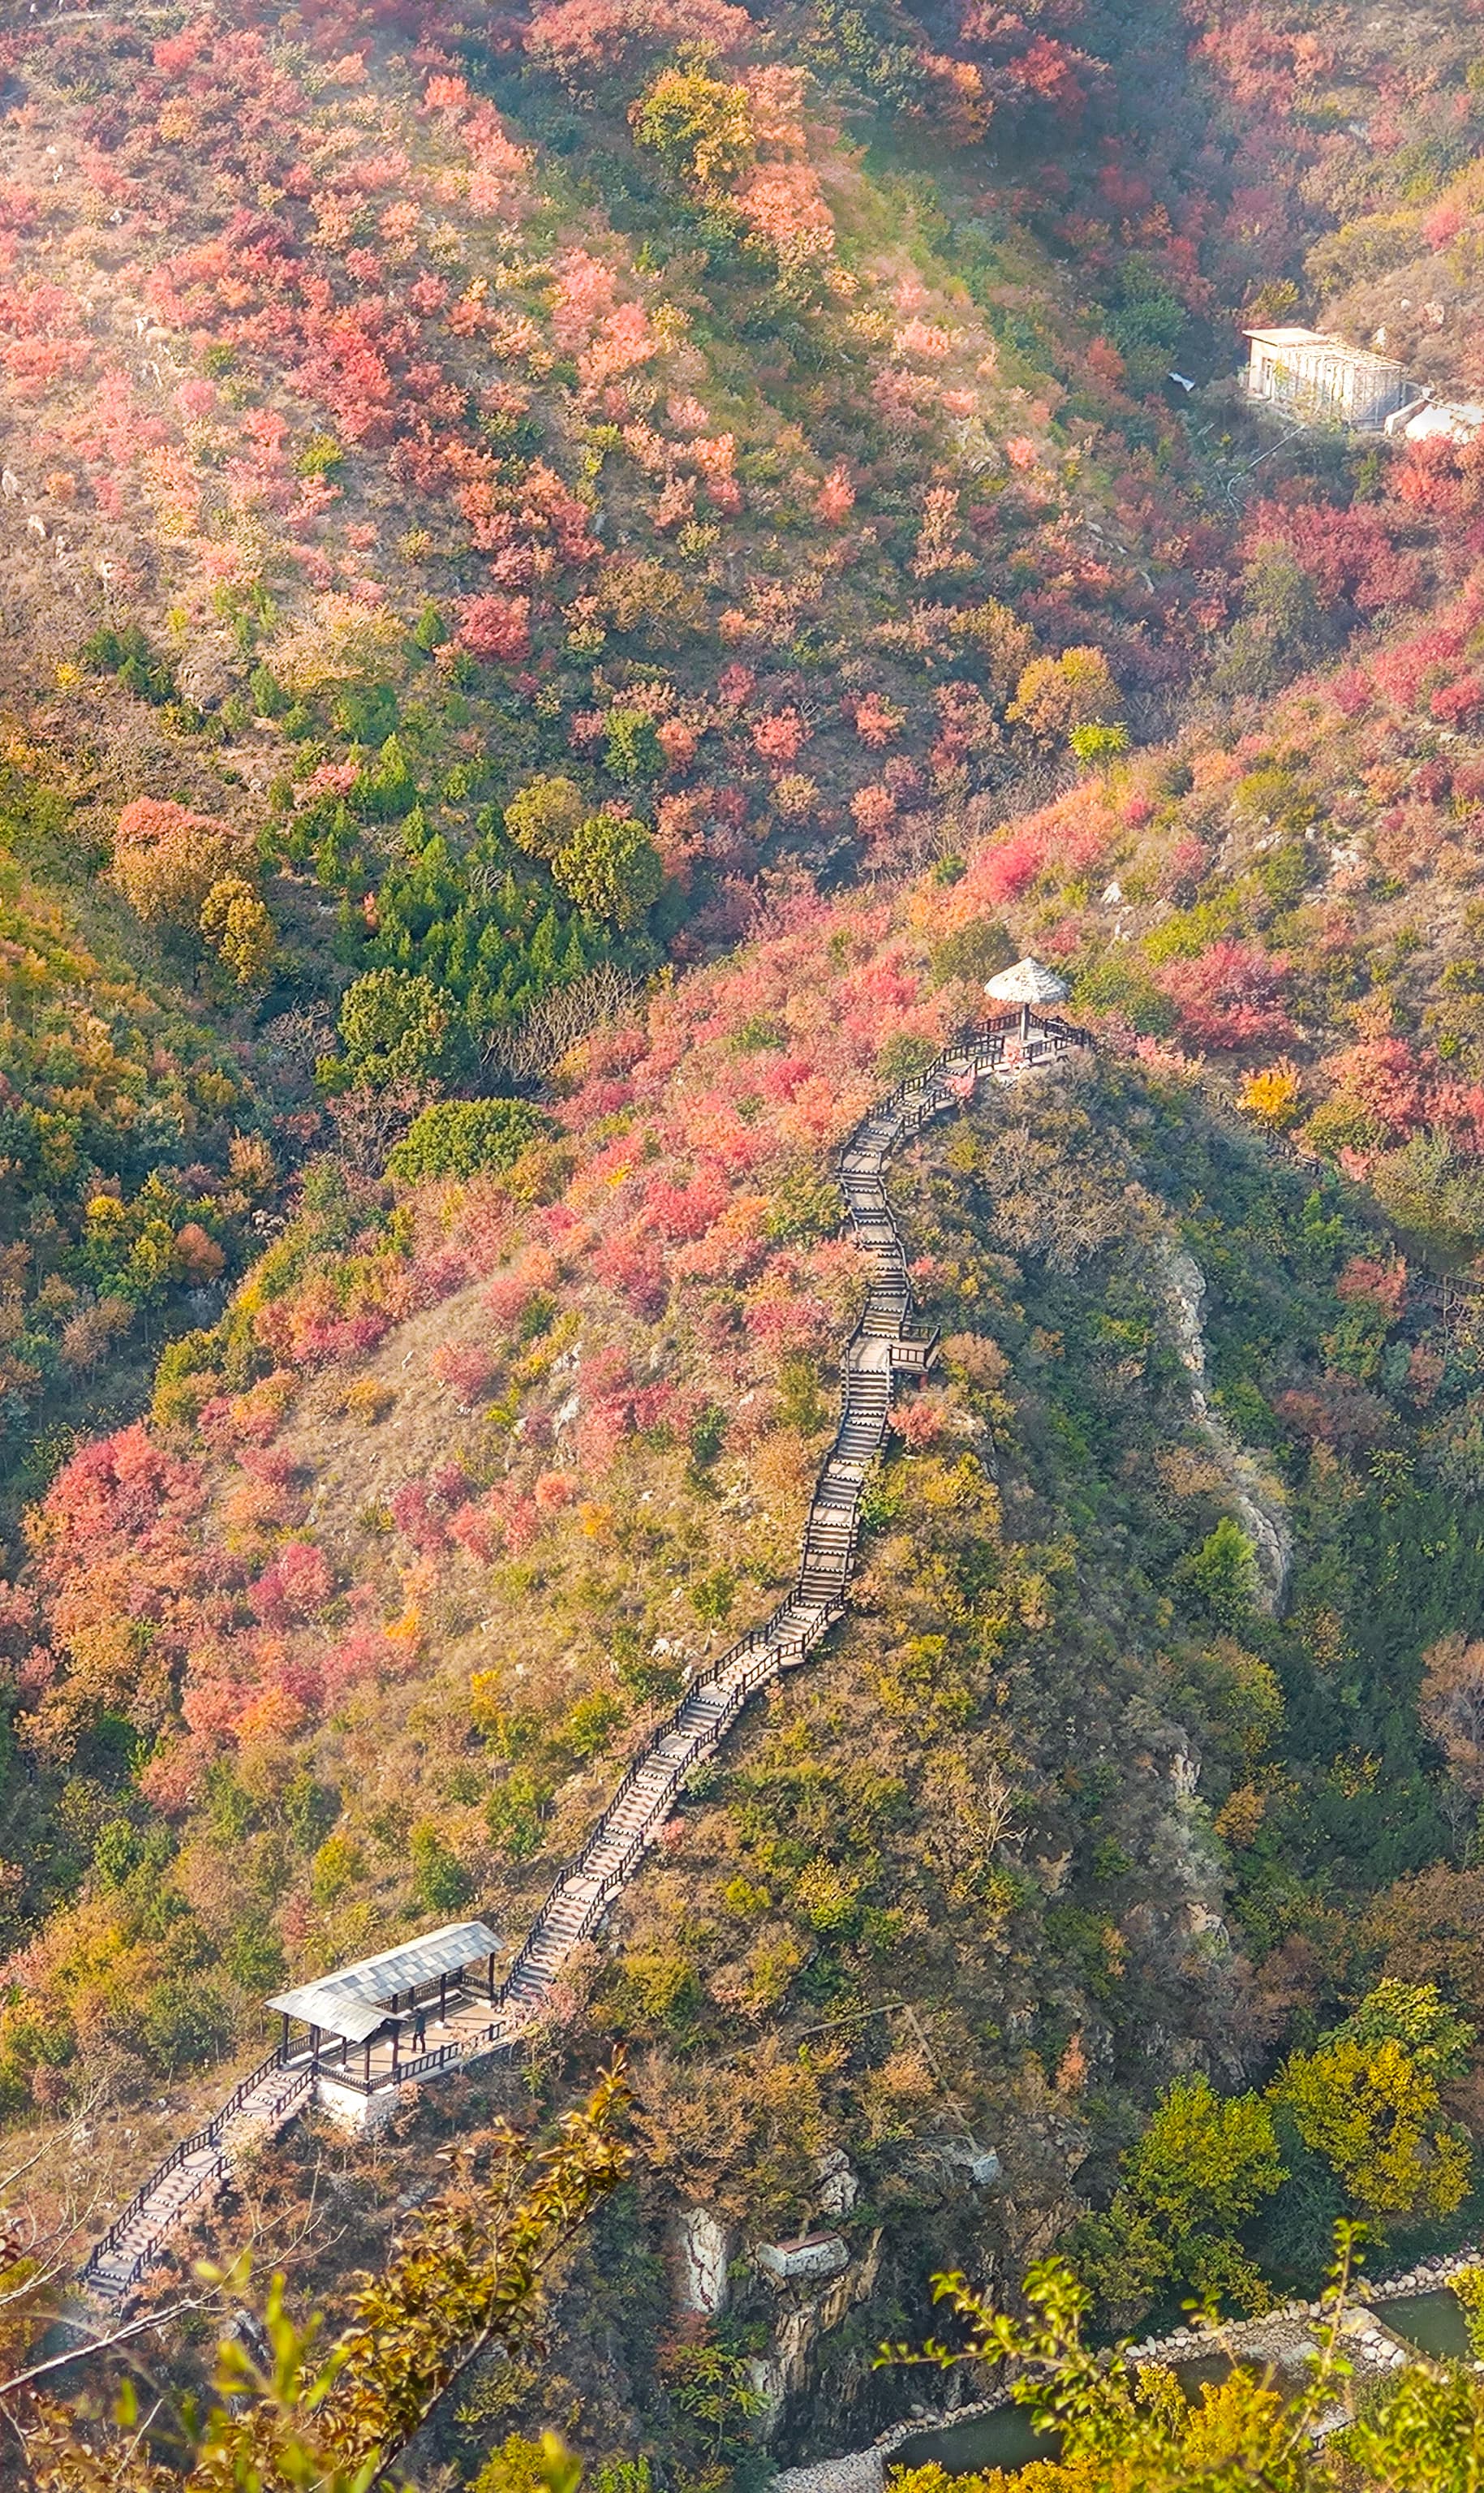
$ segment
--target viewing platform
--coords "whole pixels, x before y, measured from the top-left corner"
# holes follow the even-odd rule
[[[504,2032],[494,1974],[500,1941],[485,1922],[469,1921],[442,1927],[391,1950],[336,1970],[267,2001],[282,2019],[280,2065],[307,2070],[315,2101],[346,2127],[365,2127],[385,2117],[401,2086],[494,2044]],[[294,2027],[307,2029],[296,2043]]]

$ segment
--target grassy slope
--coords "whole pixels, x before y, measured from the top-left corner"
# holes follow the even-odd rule
[[[1422,1645],[1470,1612],[1484,1551],[1450,1458],[1474,1369],[1456,1350],[1431,1398],[1408,1381],[1441,1337],[1425,1286],[1389,1329],[1335,1291],[1350,1257],[1386,1251],[1362,1196],[1278,1160],[1180,1084],[1113,1061],[1091,1078],[999,1098],[921,1147],[895,1182],[933,1314],[949,1329],[942,1375],[904,1402],[901,1445],[872,1492],[872,1535],[854,1616],[823,1662],[775,1691],[688,1803],[570,1992],[558,2046],[537,2059],[549,2087],[619,2036],[633,2055],[643,2156],[638,2197],[607,2218],[563,2304],[556,2350],[540,2383],[492,2389],[502,2430],[572,2407],[579,2441],[595,2454],[640,2436],[674,2464],[694,2454],[664,2364],[667,2232],[677,2205],[716,2208],[745,2244],[818,2221],[817,2158],[844,2148],[862,2185],[846,2228],[867,2298],[823,2345],[811,2396],[787,2415],[785,2448],[839,2444],[885,2417],[899,2393],[865,2359],[882,2330],[921,2323],[926,2275],[950,2258],[1011,2280],[1106,2177],[1172,2066],[1250,2080],[1296,2031],[1360,1993],[1378,1970],[1423,1973],[1428,1936],[1476,1914],[1414,1713]],[[616,1767],[568,1785],[528,1866],[510,1863],[513,1777],[554,1749],[505,1750],[523,1709],[568,1709],[580,1657],[609,1693],[619,1609],[641,1594],[650,1626],[674,1627],[667,1581],[692,1525],[691,1571],[728,1549],[757,1607],[774,1540],[747,1511],[760,1463],[721,1457],[709,1499],[680,1486],[675,1458],[630,1439],[610,1469],[576,1466],[591,1503],[644,1520],[606,1582],[605,1528],[545,1533],[520,1570],[441,1569],[439,1663],[378,1699],[367,1691],[301,1754],[342,1791],[339,1835],[363,1851],[363,1886],[303,1930],[301,1966],[387,1931],[408,1813],[426,1807],[476,1876],[480,1906],[513,1925]],[[1228,1453],[1194,1422],[1171,1312],[1169,1257],[1183,1244],[1207,1276],[1213,1377],[1285,1410],[1284,1397],[1342,1390],[1362,1334],[1389,1360],[1390,1386],[1373,1382],[1372,1441],[1311,1449],[1294,1427],[1262,1455],[1259,1492],[1286,1513],[1295,1556],[1283,1623],[1201,1593],[1190,1563],[1232,1500]],[[201,1882],[216,1847],[197,1817],[175,1873],[210,1914],[262,1857],[262,1832],[223,1850],[216,1905]],[[260,2186],[288,2234],[316,2153],[312,2135],[272,2162]],[[966,2128],[1005,2159],[1004,2190],[979,2197],[945,2152]],[[763,2346],[773,2305],[758,2285],[739,2285],[730,2342]],[[1320,2255],[1323,2211],[1267,2253],[1295,2271]],[[492,1673],[478,1692],[485,1742],[467,1732],[469,1663]],[[387,1428],[411,1428],[427,1389],[411,1383]],[[352,2201],[382,2165],[350,2155]],[[327,2273],[312,2247],[295,2262],[307,2283]],[[1427,1870],[1433,1920],[1409,1907]],[[264,1768],[242,1747],[236,1772],[251,1786]]]
[[[645,1035],[596,1041],[566,1107],[576,1157],[539,1154],[506,1185],[445,1189],[394,1213],[379,1188],[323,1181],[166,1424],[179,1520],[166,1531],[70,1475],[40,1543],[56,1675],[35,1674],[21,1740],[67,1830],[19,1906],[46,1930],[23,1960],[4,2039],[13,2103],[101,2081],[126,2098],[160,2065],[223,2050],[271,1981],[376,1943],[475,1896],[515,1934],[684,1663],[765,1607],[787,1568],[855,1280],[816,1186],[824,1143],[966,1006],[990,920],[1067,963],[1085,1007],[1143,1061],[1102,1076],[1070,1206],[1058,1171],[1081,1106],[1043,1106],[936,1146],[904,1189],[956,1350],[876,1496],[868,1610],[817,1672],[780,1691],[622,1911],[573,2009],[579,2059],[616,2030],[637,2045],[652,2175],[644,2208],[616,2216],[552,2374],[604,2400],[633,2355],[620,2405],[686,2447],[653,2369],[663,2224],[678,2193],[722,2204],[748,2234],[809,2219],[816,2152],[844,2142],[866,2179],[855,2240],[887,2224],[881,2295],[827,2358],[866,2412],[859,2348],[947,2251],[1015,2265],[1109,2169],[1172,2065],[1245,2073],[1381,1967],[1471,1996],[1476,1873],[1455,1868],[1464,1822],[1415,1726],[1418,1653],[1476,1601],[1478,1101],[1474,489],[1469,466],[1412,462],[1362,482],[1390,542],[1337,569],[1280,513],[1253,533],[1307,568],[1294,604],[1249,581],[1250,637],[1232,678],[1277,687],[1362,621],[1452,584],[1458,610],[1356,646],[1339,675],[1191,725],[1177,746],[1089,783],[985,848],[975,814],[918,833],[970,859],[896,903],[793,904],[755,953],[653,1000]],[[883,310],[908,275],[967,339],[995,312],[994,427],[1050,422],[1056,393],[1020,353],[1062,285],[1027,230],[998,227],[987,267],[899,165],[841,156],[825,171],[844,264]],[[687,378],[762,460],[718,597],[772,568],[846,653],[901,599],[916,519],[873,579],[866,548],[811,586],[777,463],[835,456],[834,417],[800,373],[763,382],[727,300],[697,309]],[[1213,1371],[1225,1410],[1288,1497],[1297,1555],[1285,1624],[1217,1619],[1183,1570],[1232,1495],[1222,1461],[1189,1426],[1149,1241],[1180,1231],[1208,1277]],[[1188,1102],[1189,1057],[1291,1066],[1281,1111],[1377,1190],[1411,1268],[1396,1317],[1397,1238],[1374,1201],[1265,1166]],[[1121,534],[1109,646],[1139,627],[1138,561],[1160,489],[1136,463],[1105,475],[1051,423],[1059,479],[1025,567],[1000,544],[975,586],[1035,605],[1051,547],[1089,496]],[[566,750],[560,729],[476,686],[472,711],[412,717],[424,770],[453,726],[519,771]],[[942,2168],[949,2093],[1006,2152],[1014,2195],[986,2212]],[[895,2012],[798,2066],[772,2042],[890,1997],[912,2001],[928,2044]],[[90,1648],[76,1632],[100,1592],[141,1624],[127,1657]],[[806,759],[832,796],[861,761],[824,715]],[[1278,108],[1250,152],[1279,188],[1299,171]],[[871,679],[929,714],[917,671],[888,649]],[[384,528],[386,492],[357,459],[346,507]],[[1311,238],[1314,198],[1272,246],[1276,275]],[[550,239],[595,208],[556,179]],[[597,2315],[615,2360],[603,2385],[579,2349]],[[467,577],[443,538],[428,581],[445,598]],[[639,488],[619,470],[611,507],[641,533]],[[1400,592],[1380,575],[1396,551],[1426,562]],[[567,439],[564,407],[542,401],[548,448]],[[626,2417],[609,2405],[592,2446],[616,2445]],[[1229,612],[1207,579],[1202,633]]]
[[[471,45],[472,95],[429,104],[435,60],[326,16],[297,45],[250,8],[139,27],[72,19],[7,38],[0,135],[0,417],[11,477],[0,531],[17,856],[145,980],[241,1038],[295,1008],[312,1057],[354,971],[382,963],[430,973],[477,1025],[453,1077],[482,1080],[479,1044],[544,982],[609,950],[643,968],[730,940],[747,924],[759,870],[802,856],[835,876],[860,857],[849,797],[873,790],[876,855],[951,843],[935,800],[1055,776],[1051,755],[1003,721],[1013,683],[950,627],[955,610],[1011,595],[1048,645],[1106,641],[1134,709],[1157,707],[1197,648],[1184,614],[1204,541],[1170,525],[1197,521],[1178,436],[1087,366],[1099,312],[1037,228],[1032,195],[912,124],[894,124],[821,63],[803,155],[830,201],[824,260],[792,272],[709,228],[699,203],[632,143],[619,92],[577,107],[557,82]],[[253,829],[281,946],[266,991],[233,998],[191,937],[134,930],[99,882],[124,799],[166,796]],[[488,812],[539,767],[576,769],[586,794],[646,814],[671,873],[654,920],[624,937],[577,913]],[[15,1500],[38,1486],[75,1415],[34,1271],[11,1416]],[[430,601],[451,632],[471,593],[536,592],[530,663],[442,670],[410,634]],[[325,1131],[272,1033],[252,1072],[277,1121],[279,1175]],[[632,780],[608,765],[601,722],[637,689],[681,739]],[[163,675],[146,698],[84,658],[94,626],[142,625]],[[641,319],[640,360],[600,387],[593,359],[608,298]],[[77,1226],[66,1188],[22,1155],[26,1218]],[[773,712],[797,710],[806,738],[793,772],[757,745]],[[70,1238],[63,1321],[109,1295]],[[81,1137],[74,1193],[120,1176],[106,1137]],[[953,526],[931,557],[918,545],[929,489],[956,496]],[[901,718],[878,746],[856,735],[855,703],[873,693]],[[386,803],[369,784],[391,726],[408,775]],[[705,485],[686,441],[731,447],[736,481]],[[697,486],[692,524],[659,515],[665,476]],[[224,1189],[226,1134],[183,1134]],[[815,505],[838,468],[856,501],[822,527]],[[15,1078],[29,1105],[51,1112],[49,1078],[27,1064]],[[626,605],[614,585],[634,560],[662,570]],[[809,30],[789,25],[767,57],[791,58]],[[752,696],[718,688],[727,668],[757,678]],[[562,528],[536,507],[562,479]]]

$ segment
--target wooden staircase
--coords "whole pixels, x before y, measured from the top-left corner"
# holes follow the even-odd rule
[[[1028,1047],[1018,1046],[1019,1014],[983,1026],[871,1111],[838,1153],[835,1167],[853,1239],[874,1258],[865,1309],[845,1353],[841,1420],[816,1482],[793,1589],[765,1624],[745,1637],[697,1679],[626,1775],[579,1852],[559,1874],[482,2026],[469,2037],[405,2063],[402,2083],[516,2044],[549,2007],[561,1974],[654,1843],[689,1774],[715,1752],[751,1696],[778,1673],[805,1663],[841,1616],[857,1557],[861,1502],[868,1472],[885,1444],[895,1376],[926,1371],[936,1353],[936,1339],[912,1333],[913,1301],[904,1245],[886,1195],[883,1172],[893,1152],[939,1113],[962,1104],[980,1076],[1009,1080],[1091,1042],[1084,1032],[1037,1016]],[[287,2060],[279,2052],[244,2080],[208,2125],[167,2155],[96,2245],[80,2276],[84,2290],[116,2306],[128,2297],[175,2225],[220,2187],[246,2142],[281,2127],[309,2098],[316,2075],[303,2056]]]

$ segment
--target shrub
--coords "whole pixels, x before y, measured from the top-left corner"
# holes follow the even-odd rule
[[[976,916],[955,929],[933,948],[932,973],[939,983],[959,979],[977,984],[1013,964],[1018,956],[1017,946],[1001,919]]]
[[[528,1146],[553,1133],[552,1121],[528,1103],[518,1099],[494,1098],[438,1102],[423,1110],[388,1156],[385,1174],[397,1184],[408,1186],[440,1177],[471,1178],[482,1171],[508,1169]]]
[[[200,931],[241,988],[254,988],[263,984],[274,957],[277,940],[273,917],[255,888],[240,875],[229,875],[213,883],[201,907]]]
[[[230,2020],[224,2001],[210,1982],[195,1972],[156,1982],[145,1995],[140,2021],[141,2037],[153,2062],[168,2072],[204,2066],[220,2056],[230,2034]]]
[[[580,1760],[587,1760],[607,1748],[612,1733],[625,1721],[625,1710],[621,1701],[611,1691],[600,1689],[592,1692],[574,1706],[559,1733],[560,1746]]]
[[[321,1907],[333,1906],[353,1889],[365,1875],[365,1857],[358,1844],[346,1834],[330,1834],[318,1847],[312,1866],[312,1891],[315,1904]]]
[[[1023,723],[1038,739],[1069,738],[1074,728],[1113,723],[1122,705],[1106,657],[1100,647],[1085,646],[1065,649],[1058,658],[1036,658],[1023,671],[1016,687],[1016,699],[1005,713],[1012,722]]]
[[[687,46],[703,46],[719,53],[733,53],[749,46],[754,29],[747,13],[727,0],[550,0],[532,15],[526,34],[526,46],[533,60],[580,87],[589,86],[594,77],[622,78],[638,59]]]
[[[575,837],[584,818],[585,808],[579,788],[569,777],[540,776],[517,793],[504,809],[504,825],[509,835],[521,850],[549,861]]]
[[[89,638],[80,651],[81,662],[91,673],[112,675],[126,690],[157,706],[173,701],[176,689],[173,667],[157,657],[139,626],[131,624],[119,630],[104,626]]]
[[[713,1628],[725,1625],[734,1606],[737,1587],[735,1577],[729,1567],[723,1565],[699,1579],[692,1588],[691,1600],[697,1618],[704,1626]]]
[[[899,1033],[885,1042],[876,1055],[876,1069],[882,1083],[893,1088],[912,1081],[927,1070],[940,1051],[934,1040],[910,1033]]]
[[[634,927],[660,894],[664,879],[663,861],[642,822],[603,814],[591,818],[553,860],[552,873],[559,886],[579,907],[624,929]]]
[[[341,1399],[341,1411],[347,1416],[368,1427],[377,1424],[386,1417],[395,1406],[396,1395],[392,1388],[379,1379],[368,1377],[358,1380],[347,1388]]]
[[[193,812],[171,800],[141,798],[126,806],[118,817],[111,878],[144,923],[194,933],[200,929],[203,910],[214,886],[230,876],[247,844],[245,835],[223,822]]]
[[[341,1002],[339,1024],[348,1067],[353,1077],[379,1088],[398,1081],[426,1082],[442,1065],[449,1039],[451,1015],[448,1005],[428,977],[387,968],[369,972],[350,985]]]
[[[472,1891],[472,1879],[434,1826],[427,1822],[413,1829],[408,1845],[415,1900],[428,1911],[448,1918],[466,1905]]]
[[[1249,1617],[1259,1586],[1254,1544],[1231,1517],[1223,1517],[1199,1549],[1181,1563],[1175,1574],[1219,1623],[1234,1633]]]
[[[1244,1110],[1274,1130],[1283,1132],[1301,1115],[1301,1076],[1291,1060],[1285,1058],[1270,1066],[1253,1071],[1244,1078],[1239,1089],[1239,1103]]]
[[[730,182],[748,163],[754,142],[747,88],[712,77],[699,62],[663,71],[629,111],[636,144],[656,154],[670,173],[708,192]]]
[[[543,1822],[549,1810],[553,1787],[550,1779],[526,1766],[513,1766],[486,1802],[485,1819],[491,1840],[510,1860],[518,1862],[527,1859],[541,1848]]]

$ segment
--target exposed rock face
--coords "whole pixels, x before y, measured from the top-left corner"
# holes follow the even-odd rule
[[[846,2244],[838,2234],[823,2234],[782,2243],[764,2243],[756,2252],[757,2266],[774,2287],[810,2283],[834,2275],[846,2267],[849,2258]]]
[[[679,2312],[713,2319],[725,2309],[728,2297],[727,2269],[732,2240],[730,2230],[715,2212],[702,2207],[683,2210],[674,2221],[675,2301]]]
[[[185,654],[177,665],[176,679],[184,695],[200,709],[214,708],[234,689],[234,677],[221,649],[209,644],[197,644]]]
[[[847,2215],[854,2207],[859,2194],[859,2181],[845,2151],[837,2148],[819,2160],[819,2205],[825,2213],[838,2217]]]
[[[974,2189],[989,2189],[1002,2178],[1002,2165],[997,2149],[981,2148],[971,2137],[944,2141],[939,2149],[944,2162],[951,2168],[965,2174]]]
[[[812,2358],[820,2339],[839,2325],[852,2308],[872,2298],[881,2268],[883,2232],[876,2231],[862,2254],[810,2298],[794,2299],[779,2319],[768,2354],[752,2359],[749,2366],[755,2388],[766,2403],[755,2428],[764,2445],[776,2435],[789,2399],[809,2388]],[[863,2476],[832,2487],[819,2486],[819,2493],[866,2493],[868,2478]],[[872,2484],[880,2484],[879,2461]]]
[[[1278,1485],[1248,1449],[1242,1446],[1208,1401],[1206,1353],[1202,1323],[1207,1285],[1190,1252],[1167,1239],[1158,1257],[1176,1348],[1191,1377],[1191,1405],[1227,1478],[1232,1500],[1242,1528],[1254,1546],[1260,1579],[1260,1606],[1267,1615],[1275,1615],[1282,1606],[1291,1561],[1291,1536]]]

